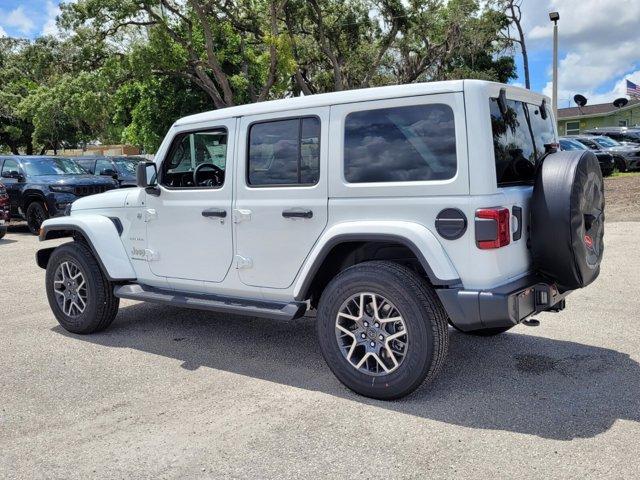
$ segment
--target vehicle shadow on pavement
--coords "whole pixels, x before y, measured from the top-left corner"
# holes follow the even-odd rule
[[[449,356],[446,366],[433,384],[423,386],[407,398],[393,402],[378,401],[359,396],[343,387],[325,365],[316,342],[314,320],[310,318],[286,322],[216,314],[148,304],[137,304],[121,308],[113,325],[106,332],[85,336],[70,334],[57,325],[53,330],[64,335],[108,347],[129,348],[180,360],[183,368],[190,370],[207,367],[328,394],[406,414],[471,428],[502,430],[561,440],[593,437],[606,431],[619,419],[640,422],[640,365],[626,354],[609,349],[511,332],[492,338],[471,337],[451,330]]]
[[[33,236],[26,224],[27,223],[14,223],[7,226],[8,234],[12,234],[29,236]]]

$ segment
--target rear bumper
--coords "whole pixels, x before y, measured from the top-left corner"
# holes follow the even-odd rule
[[[527,317],[545,310],[564,308],[563,300],[571,291],[560,293],[556,287],[540,277],[535,275],[530,275],[504,285],[488,290],[468,290],[456,288],[438,289],[437,292],[447,312],[452,323],[458,328],[464,331],[468,331],[485,328],[503,327],[516,325]]]

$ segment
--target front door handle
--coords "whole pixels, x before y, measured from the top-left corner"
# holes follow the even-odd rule
[[[304,218],[309,219],[313,217],[313,213],[312,210],[306,209],[307,210],[301,209],[289,209],[282,212],[282,216],[286,218]]]
[[[210,208],[202,211],[202,216],[205,217],[211,217],[226,218],[227,214],[226,210],[218,208]]]

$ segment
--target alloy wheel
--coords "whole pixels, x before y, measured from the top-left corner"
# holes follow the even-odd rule
[[[402,363],[406,355],[408,347],[408,334],[405,323],[399,311],[389,300],[379,294],[363,292],[353,295],[343,303],[336,317],[335,326],[336,339],[343,357],[357,370],[368,375],[376,376],[389,374],[398,368]]]
[[[61,263],[57,268],[54,275],[54,291],[58,305],[65,315],[72,318],[77,317],[83,313],[87,305],[87,287],[85,277],[79,266],[70,259]]]

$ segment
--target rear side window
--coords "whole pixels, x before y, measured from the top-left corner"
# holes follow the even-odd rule
[[[423,105],[391,108],[354,112],[347,115],[345,123],[344,171],[346,181],[350,183],[379,182],[400,182],[449,179],[455,176],[457,168],[454,117],[452,108],[443,104]]]
[[[253,124],[249,132],[248,175],[248,184],[254,186],[314,185],[318,182],[320,170],[320,120],[316,117],[299,118],[264,122]]]
[[[507,112],[503,115],[500,111],[497,99],[490,98],[490,110],[495,157],[497,184],[503,186],[533,183],[537,164],[545,153],[547,145],[556,143],[555,132],[551,115],[547,115],[546,119],[542,118],[540,107],[519,101],[507,100]]]

